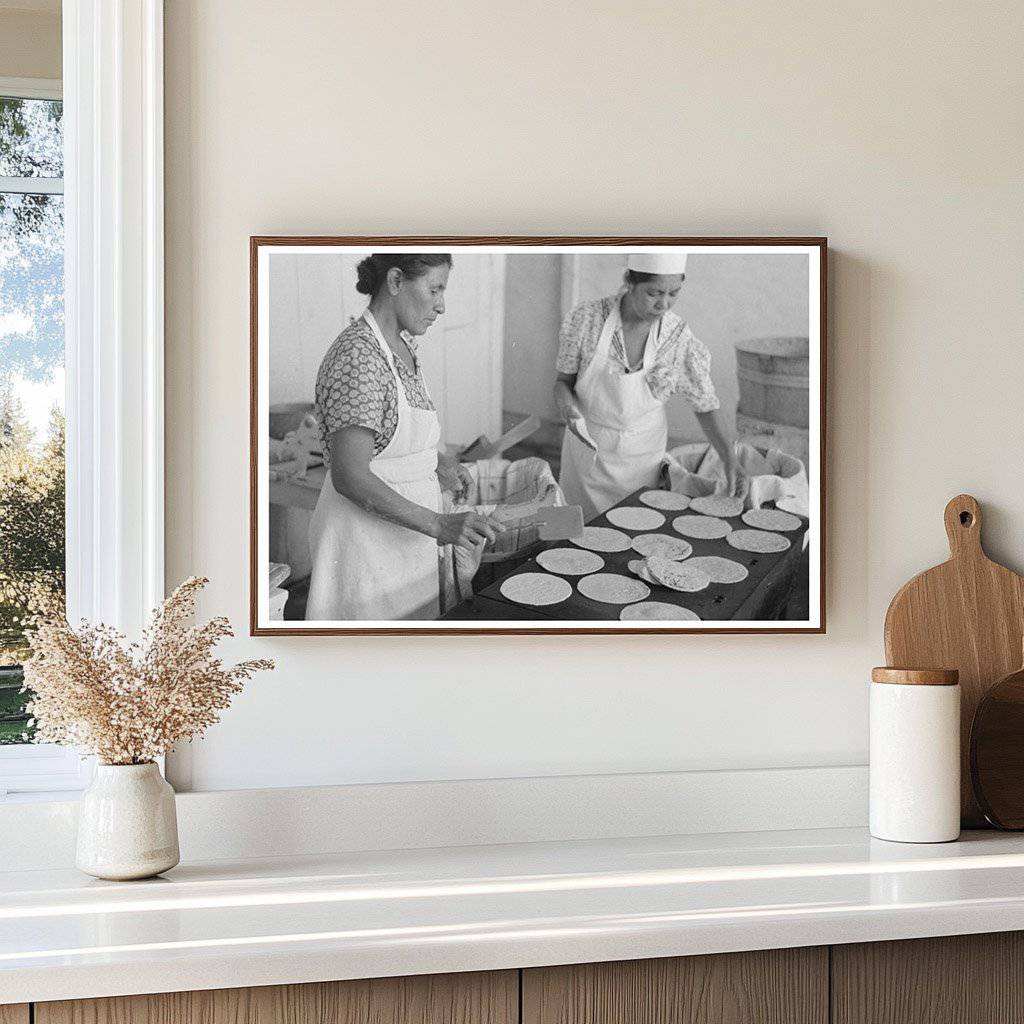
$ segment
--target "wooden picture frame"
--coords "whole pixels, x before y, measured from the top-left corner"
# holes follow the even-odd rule
[[[254,236],[250,238],[250,632],[252,636],[339,635],[769,634],[826,633],[825,567],[826,566],[827,239],[822,237]],[[276,543],[301,547],[301,515],[293,509],[311,510],[317,500],[308,493],[329,471],[325,466],[315,478],[271,480],[270,447],[287,443],[270,439],[271,362],[286,367],[288,376],[298,364],[304,364],[290,391],[275,388],[279,402],[282,395],[305,391],[304,401],[313,402],[309,388],[311,360],[321,344],[324,352],[344,327],[344,315],[329,329],[331,310],[343,310],[353,320],[349,298],[334,304],[312,300],[317,309],[315,317],[306,312],[285,283],[270,287],[271,267],[282,269],[275,280],[288,282],[316,297],[318,275],[324,267],[330,290],[350,289],[352,282],[337,284],[336,266],[315,258],[329,256],[353,260],[374,252],[453,252],[456,276],[462,267],[476,267],[467,257],[487,257],[480,265],[526,268],[526,276],[551,268],[558,256],[561,279],[546,281],[545,304],[522,305],[521,289],[512,288],[504,275],[498,285],[493,273],[489,293],[484,271],[469,274],[483,296],[499,294],[477,334],[492,340],[501,336],[502,363],[516,367],[522,357],[530,366],[522,376],[539,377],[535,365],[546,366],[554,349],[538,363],[525,358],[526,349],[517,350],[505,327],[519,322],[513,314],[524,311],[528,320],[541,307],[549,322],[553,302],[558,304],[559,319],[579,302],[594,298],[580,282],[606,281],[615,265],[624,266],[627,253],[688,253],[686,285],[700,276],[689,269],[705,267],[701,322],[694,325],[694,335],[704,330],[724,337],[732,332],[731,341],[785,332],[783,340],[796,341],[806,338],[806,428],[761,419],[741,407],[753,389],[758,396],[765,392],[765,409],[770,409],[775,348],[740,353],[748,361],[735,389],[730,381],[722,380],[729,394],[740,393],[740,417],[752,458],[774,458],[773,440],[805,446],[797,456],[785,455],[782,465],[789,466],[794,457],[806,467],[801,498],[784,495],[792,510],[803,520],[786,555],[785,572],[752,560],[749,594],[741,599],[727,585],[712,583],[702,598],[655,589],[649,599],[658,600],[661,593],[671,602],[686,599],[715,615],[711,592],[723,608],[795,615],[792,593],[772,590],[795,582],[806,608],[806,618],[714,619],[704,614],[701,621],[670,620],[623,622],[598,603],[576,597],[578,577],[565,577],[572,584],[573,597],[552,609],[524,609],[500,594],[500,578],[434,621],[277,619],[271,611],[271,531]],[[443,404],[449,419],[458,419],[460,410],[470,431],[479,418],[468,406],[483,402],[484,422],[505,427],[509,422],[508,387],[502,367],[491,375],[501,386],[467,384],[469,374],[461,374],[461,384],[448,383]],[[312,356],[304,350],[305,364],[286,348],[272,349],[278,338],[292,339],[304,320],[320,320],[320,334],[313,333]],[[806,332],[796,333],[802,307],[794,273],[797,263],[771,259],[784,256],[806,258]],[[603,571],[625,574],[624,553],[601,553],[607,564]],[[800,489],[791,484],[778,460],[763,464],[786,479],[779,492]],[[727,548],[704,549],[707,542],[694,540],[695,554],[728,554]],[[570,616],[557,610],[575,602],[585,605]],[[715,310],[728,310],[728,323],[720,326],[715,317]],[[681,468],[683,487],[690,487],[693,475]],[[472,348],[474,360],[498,357]],[[505,309],[507,296],[514,293],[518,307]],[[540,331],[545,345],[554,346],[550,331]],[[289,603],[298,603],[299,586],[288,593]],[[460,373],[450,369],[445,380],[459,382]],[[687,319],[687,299],[680,301],[679,315]],[[594,525],[609,525],[602,515],[589,520]],[[278,432],[291,421],[277,415]],[[799,389],[779,393],[799,400]],[[513,572],[538,567],[531,561]],[[750,557],[743,551],[732,552],[740,560]],[[688,451],[699,442],[669,451]],[[540,257],[535,263],[524,262],[524,256]],[[757,480],[772,476],[757,469]],[[458,445],[473,438],[459,434]],[[280,257],[295,257],[294,267]],[[737,517],[735,527],[748,529]]]

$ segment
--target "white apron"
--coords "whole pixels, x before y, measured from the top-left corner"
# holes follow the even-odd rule
[[[432,619],[439,615],[439,548],[435,539],[367,512],[335,491],[328,471],[310,525],[312,572],[306,615],[306,621]],[[440,428],[437,412],[410,407],[392,353],[369,309],[363,314],[384,353],[396,383],[398,420],[396,431],[385,449],[369,461],[369,468],[377,477],[406,499],[437,512],[441,511],[441,492],[436,473]]]
[[[581,504],[585,521],[589,521],[638,488],[656,486],[667,443],[667,418],[663,402],[654,397],[647,382],[647,374],[654,365],[661,319],[653,325],[646,341],[642,369],[630,373],[618,372],[610,355],[612,337],[622,322],[618,300],[603,326],[593,358],[577,380],[574,390],[589,431],[597,446],[596,454],[567,429],[563,438],[559,483],[569,504]]]

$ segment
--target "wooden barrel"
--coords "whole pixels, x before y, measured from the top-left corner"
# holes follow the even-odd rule
[[[737,435],[740,440],[756,447],[776,449],[799,459],[810,474],[809,463],[809,433],[807,429],[776,423],[771,423],[743,415],[738,413],[736,419]]]
[[[737,373],[739,392],[738,414],[752,420],[807,430],[809,418],[809,339],[805,337],[765,337],[736,342]]]

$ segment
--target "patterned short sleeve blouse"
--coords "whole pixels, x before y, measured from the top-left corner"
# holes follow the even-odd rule
[[[670,310],[663,315],[654,364],[646,375],[652,394],[661,402],[676,394],[684,396],[698,413],[717,410],[720,405],[710,374],[710,354],[706,346],[694,336],[687,324]],[[593,359],[604,323],[621,297],[617,294],[583,303],[573,309],[564,320],[560,334],[557,362],[557,372],[580,375]],[[611,359],[620,372],[629,372],[625,362],[625,350],[621,329],[616,330],[611,343]]]
[[[386,357],[367,322],[361,317],[348,326],[332,344],[323,358],[316,378],[314,412],[318,422],[325,464],[330,465],[330,437],[335,431],[348,426],[365,427],[374,433],[374,456],[379,455],[389,444],[397,429],[398,417],[396,381]],[[394,361],[409,404],[414,408],[433,409],[422,374],[415,341],[410,335],[404,338],[413,356],[415,371],[410,370],[402,359],[396,357]]]

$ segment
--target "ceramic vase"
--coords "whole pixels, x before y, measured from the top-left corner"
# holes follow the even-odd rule
[[[155,762],[136,765],[97,765],[93,781],[81,798],[78,832],[76,864],[81,871],[102,879],[125,880],[152,877],[174,866],[180,861],[174,790],[162,776]]]

